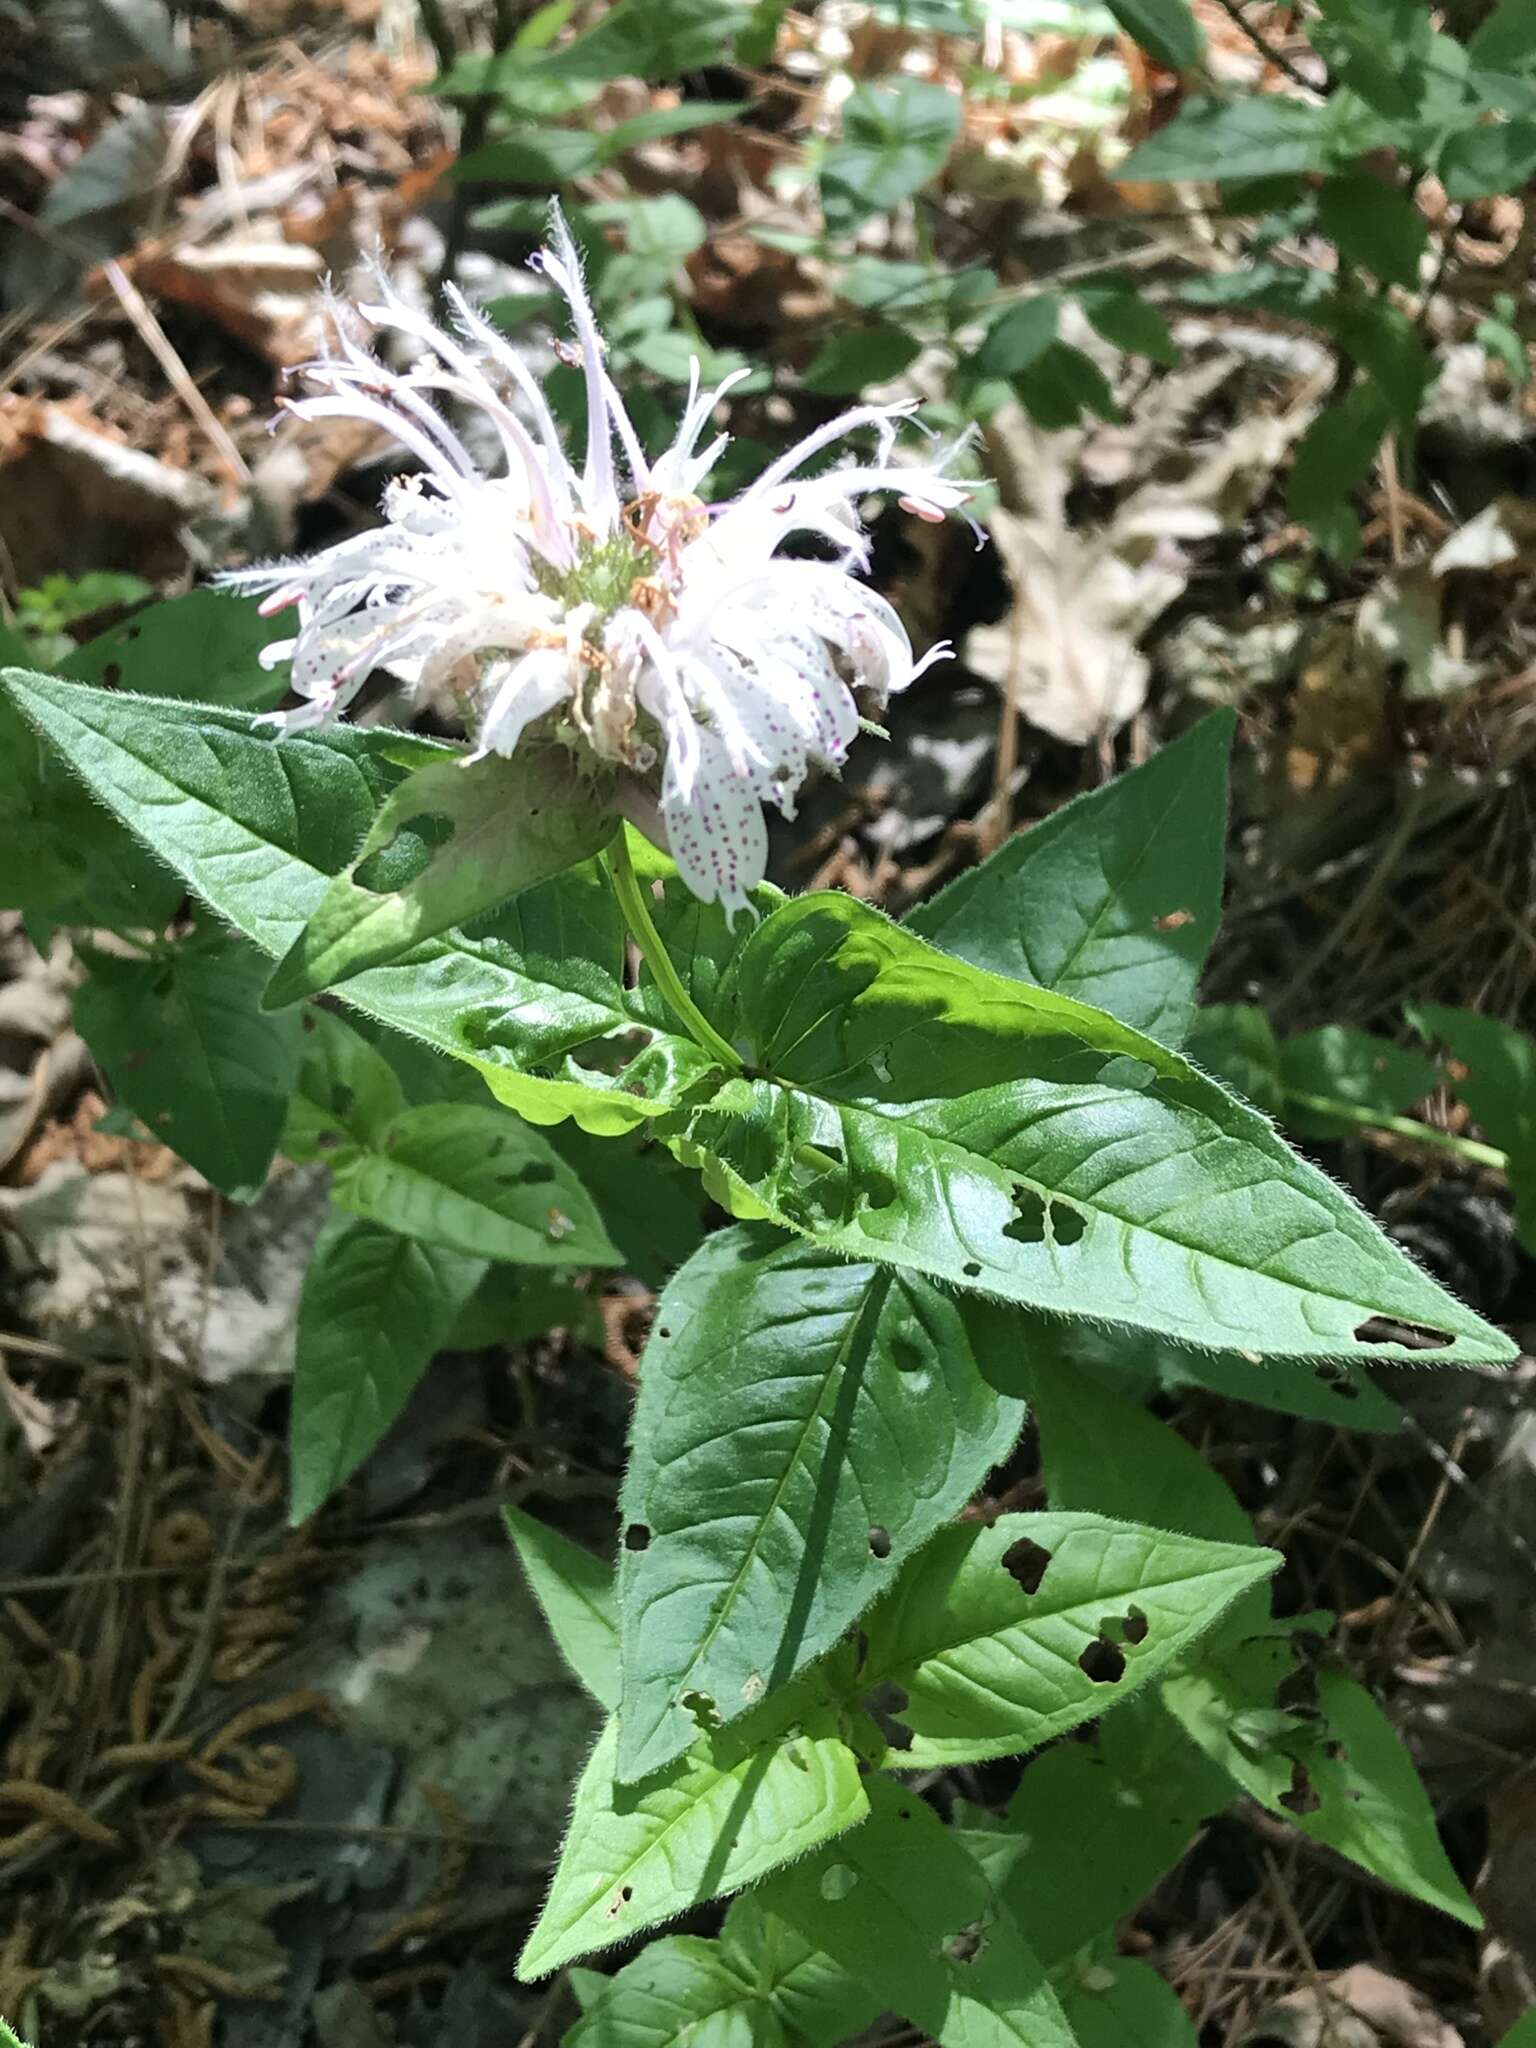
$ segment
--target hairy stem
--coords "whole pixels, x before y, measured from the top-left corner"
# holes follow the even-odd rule
[[[657,930],[630,855],[626,833],[623,827],[603,855],[624,919],[665,1000],[692,1037],[709,1055],[733,1073],[742,1071],[743,1063],[739,1055],[708,1021],[689,994]]]

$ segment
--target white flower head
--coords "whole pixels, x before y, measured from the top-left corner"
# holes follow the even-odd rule
[[[237,572],[229,581],[268,593],[265,611],[297,607],[296,633],[264,650],[268,666],[292,656],[292,689],[307,702],[277,720],[287,730],[322,724],[342,712],[373,670],[459,699],[475,743],[471,758],[510,753],[530,729],[571,746],[649,797],[679,871],[694,894],[734,912],[765,873],[765,800],[789,816],[811,766],[839,770],[858,728],[855,688],[882,702],[951,650],[942,643],[918,661],[893,607],[852,573],[869,559],[857,507],[869,493],[891,492],[922,518],[940,521],[969,495],[942,467],[894,463],[896,432],[911,406],[855,406],[771,463],[741,496],[712,505],[701,495],[728,437],[700,446],[718,402],[745,371],[702,393],[696,368],[674,443],[654,461],[646,455],[608,374],[572,239],[555,209],[549,247],[533,260],[569,303],[588,404],[583,464],[568,459],[546,400],[525,363],[488,321],[451,292],[456,331],[447,333],[380,282],[378,301],[357,308],[366,322],[421,346],[411,367],[394,371],[351,338],[341,316],[330,352],[304,372],[309,394],[287,404],[299,418],[345,417],[377,424],[419,461],[423,472],[385,485],[382,525],[300,562]],[[505,458],[500,474],[484,476],[440,408],[445,400],[476,410],[495,427]],[[866,428],[875,433],[874,459],[806,474],[817,455]],[[834,559],[787,559],[779,552],[793,535],[818,536]]]

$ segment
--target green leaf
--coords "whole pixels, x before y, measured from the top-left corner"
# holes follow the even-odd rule
[[[1362,169],[1329,176],[1318,194],[1319,226],[1336,244],[1341,254],[1383,280],[1410,289],[1416,286],[1428,241],[1428,223],[1404,192]]]
[[[201,701],[244,710],[267,711],[279,701],[287,689],[288,664],[264,668],[259,657],[275,636],[271,621],[261,615],[259,600],[201,587],[172,600],[151,604],[75,651],[61,664],[61,673],[71,679],[164,698]]]
[[[964,1506],[990,1469],[1010,1451],[1023,1423],[1023,1404],[995,1395],[976,1365],[982,1349],[1012,1349],[1007,1315],[979,1300],[955,1300],[888,1267],[848,1263],[759,1226],[733,1228],[710,1237],[662,1294],[645,1359],[620,1510],[628,1534],[620,1568],[625,1677],[619,1768],[625,1780],[642,1777],[687,1747],[703,1710],[728,1723],[833,1646],[873,1598],[893,1583],[902,1561]]]
[[[894,1684],[907,1699],[891,1716],[906,1735],[886,1760],[903,1768],[942,1766],[1025,1752],[1112,1707],[1188,1649],[1240,1594],[1280,1567],[1278,1552],[1207,1541],[1087,1514],[1048,1512],[1003,1516],[987,1527],[963,1525],[945,1529],[912,1561],[897,1587],[869,1614],[863,1626],[868,1645],[860,1680],[867,1689]]]
[[[495,140],[468,153],[455,164],[453,174],[456,183],[505,183],[543,187],[558,186],[595,170],[602,160],[601,137],[585,129],[563,128],[551,125]]]
[[[1279,1046],[1280,1077],[1285,1096],[1284,1117],[1288,1126],[1303,1136],[1327,1138],[1351,1134],[1359,1130],[1359,1118],[1330,1113],[1331,1102],[1384,1117],[1403,1113],[1432,1091],[1444,1077],[1434,1062],[1422,1053],[1372,1033],[1334,1024],[1290,1037]]]
[[[328,880],[350,860],[401,772],[445,753],[402,733],[344,727],[279,739],[244,714],[111,694],[56,679],[12,671],[4,679],[14,699],[90,789],[217,911],[272,955],[284,955],[326,893]],[[648,1027],[649,1044],[621,1066],[617,1057],[578,1066],[568,1055],[608,1038],[623,1047],[636,1022],[623,988],[624,937],[610,886],[594,864],[523,893],[465,934],[445,935],[347,984],[347,1000],[396,1030],[479,1067],[493,1092],[535,1123],[555,1123],[574,1115],[585,1129],[612,1135],[646,1123],[710,1066],[693,1042],[658,1024]]]
[[[0,908],[20,909],[55,924],[133,931],[162,931],[184,896],[183,883],[157,863],[124,826],[89,795],[49,745],[38,736],[8,697],[0,694]]]
[[[825,154],[820,172],[822,202],[828,233],[837,237],[851,235],[867,218],[889,211],[939,175],[960,130],[961,104],[958,95],[938,85],[900,74],[887,84],[859,83],[843,104],[843,139]]]
[[[786,2039],[815,2048],[834,2048],[877,2016],[869,1992],[784,1922],[764,1912],[753,1894],[735,1900],[718,1941],[683,1935],[655,1941],[604,1985],[580,2024],[566,2036],[561,2048],[681,2048],[681,2043],[715,2043],[717,2048],[769,2048]]]
[[[1051,1506],[1061,1509],[1109,1511],[1119,1517],[1232,1544],[1252,1545],[1253,1526],[1224,1481],[1177,1431],[1136,1404],[1078,1372],[1045,1345],[1022,1347],[1022,1373],[1041,1440],[1042,1473]]]
[[[1536,2048],[1536,2007],[1514,2025],[1501,2039],[1498,2048]]]
[[[1450,136],[1440,153],[1437,168],[1448,198],[1454,203],[1520,191],[1536,171],[1536,119],[1528,116],[1489,125],[1464,128]]]
[[[619,0],[589,28],[554,54],[539,59],[538,75],[594,82],[630,76],[648,82],[659,82],[727,60],[735,37],[750,19],[747,7],[724,0],[670,0],[661,8],[652,0]]]
[[[321,1234],[305,1275],[298,1320],[291,1426],[290,1522],[306,1521],[361,1464],[399,1413],[483,1272],[480,1262],[440,1248],[408,1242],[371,1222],[335,1217]]]
[[[574,1958],[609,1946],[712,1897],[734,1892],[866,1817],[868,1804],[857,1758],[838,1736],[834,1713],[808,1681],[792,1684],[728,1729],[705,1733],[688,1753],[636,1790],[623,1787],[616,1777],[617,1723],[610,1719],[578,1784],[568,1836],[543,1911],[518,1961],[518,1975],[527,1982]]]
[[[279,1139],[301,1053],[298,1017],[272,1018],[260,1010],[260,991],[267,965],[254,949],[237,940],[218,938],[186,942],[155,959],[123,958],[92,951],[89,977],[74,997],[75,1024],[118,1097],[135,1112],[151,1132],[233,1200],[252,1201],[259,1195]]]
[[[896,377],[914,361],[922,348],[918,337],[884,324],[858,328],[826,340],[801,377],[803,388],[825,396],[849,396]]]
[[[301,1015],[301,1055],[282,1139],[284,1152],[298,1164],[324,1159],[345,1146],[376,1147],[391,1121],[405,1108],[405,1095],[392,1065],[346,1019],[315,1007]]]
[[[1536,18],[1526,0],[1498,0],[1492,11],[1471,36],[1467,45],[1468,55],[1475,65],[1489,70],[1518,69],[1536,63]]]
[[[399,1234],[480,1259],[553,1266],[604,1266],[622,1263],[585,1188],[549,1142],[506,1111],[489,1104],[434,1103],[406,1109],[365,1149],[337,1153],[332,1160],[338,1204]]]
[[[266,1000],[275,1009],[348,981],[371,967],[381,966],[596,853],[612,836],[616,822],[578,777],[564,749],[520,749],[510,758],[432,763],[415,771],[388,797],[347,871],[335,879],[271,979]]]
[[[685,1156],[710,1155],[777,1220],[848,1258],[889,1263],[956,1286],[1051,1311],[1154,1330],[1192,1344],[1255,1351],[1261,1358],[1426,1356],[1424,1347],[1379,1340],[1372,1318],[1390,1317],[1443,1335],[1442,1358],[1493,1363],[1511,1357],[1512,1345],[1431,1281],[1320,1172],[1291,1153],[1266,1122],[1162,1046],[1082,1003],[971,968],[844,896],[812,895],[782,905],[746,941],[738,973],[740,1016],[752,1046],[752,1069],[668,1124],[669,1142]]]
[[[1323,408],[1299,443],[1288,482],[1287,501],[1292,515],[1309,529],[1328,553],[1347,560],[1358,548],[1360,526],[1347,500],[1360,487],[1374,467],[1390,425],[1390,409],[1384,396],[1370,380],[1361,380],[1338,401]]]
[[[988,328],[970,366],[977,377],[1013,378],[1036,363],[1056,341],[1062,300],[1054,293],[1037,293],[1008,309]]]
[[[1222,1648],[1191,1670],[1167,1680],[1162,1688],[1165,1704],[1204,1751],[1250,1796],[1309,1835],[1389,1883],[1476,1929],[1482,1920],[1444,1853],[1424,1787],[1390,1723],[1366,1691],[1340,1671],[1316,1673],[1316,1709],[1307,1716],[1273,1709],[1282,1682],[1293,1697],[1296,1652],[1290,1639],[1273,1636]]]
[[[1460,1071],[1453,1076],[1454,1090],[1490,1139],[1508,1153],[1508,1171],[1515,1202],[1516,1228],[1527,1249],[1536,1249],[1536,1041],[1514,1027],[1466,1010],[1437,1004],[1410,1003],[1408,1017],[1419,1032],[1444,1044]]]
[[[1326,108],[1271,92],[1225,101],[1199,97],[1186,102],[1172,121],[1137,146],[1113,174],[1120,182],[1214,181],[1264,178],[1324,168],[1331,131]]]
[[[656,108],[617,123],[599,138],[603,161],[608,162],[625,151],[650,141],[731,122],[748,109],[751,103],[747,101],[718,102],[688,98],[675,106]]]
[[[1074,2048],[1073,2038],[1041,1964],[973,1861],[919,1795],[881,1776],[869,1780],[869,1820],[775,1880],[764,1893],[767,1906],[864,1982],[871,1992],[932,2040],[982,2048]]]
[[[1130,282],[1109,282],[1075,287],[1072,294],[1096,332],[1112,345],[1168,367],[1176,366],[1180,360],[1179,350],[1161,313]]]
[[[1231,1783],[1151,1697],[1143,1697],[1104,1719],[1094,1744],[1064,1743],[1049,1748],[1029,1764],[1007,1811],[1006,1826],[1021,1849],[1000,1893],[1046,1968],[1054,1970],[1132,1911],[1185,1853],[1204,1822],[1231,1803]],[[1062,1857],[1050,1883],[1042,1883],[1033,1846],[1069,1845],[1071,1855]]]
[[[1059,1987],[1063,2008],[1078,2048],[1198,2048],[1198,2036],[1190,2016],[1168,1983],[1146,1964],[1110,1950],[1075,1971],[1065,1973]]]
[[[1178,1046],[1194,1014],[1195,985],[1219,923],[1225,850],[1227,767],[1236,714],[1219,710],[1133,771],[1069,803],[1026,832],[1013,835],[989,858],[908,915],[907,927],[976,966],[1079,998],[1169,1045]]]
[[[514,1505],[503,1509],[504,1519],[524,1571],[555,1640],[572,1670],[602,1706],[614,1710],[619,1702],[619,1633],[612,1567]]]
[[[1205,51],[1205,37],[1186,0],[1106,0],[1106,4],[1120,27],[1161,64],[1174,71],[1190,70],[1202,61]]]
[[[595,219],[616,221],[624,227],[625,251],[607,258],[596,284],[599,305],[605,309],[629,308],[649,293],[666,291],[689,255],[702,247],[708,230],[698,209],[678,194],[664,194],[648,199],[635,199],[589,209]]]
[[[1035,361],[1021,370],[1013,380],[1016,393],[1034,421],[1051,432],[1075,426],[1089,413],[1110,421],[1120,417],[1111,389],[1099,367],[1083,350],[1059,340],[1050,344]]]
[[[1190,1033],[1187,1050],[1191,1060],[1222,1079],[1227,1085],[1278,1119],[1284,1108],[1284,1085],[1282,1077],[1280,1043],[1264,1010],[1252,1004],[1211,1004],[1200,1008]]]

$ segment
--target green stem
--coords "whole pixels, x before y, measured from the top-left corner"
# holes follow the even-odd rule
[[[1408,1117],[1378,1114],[1364,1107],[1328,1097],[1287,1089],[1286,1100],[1299,1107],[1365,1128],[1388,1132],[1506,1174],[1509,1166],[1508,1154],[1494,1147],[1441,1130]]]
[[[626,832],[623,826],[603,856],[625,921],[665,1000],[696,1042],[731,1073],[741,1073],[744,1061],[708,1021],[689,994],[657,930],[630,855]]]

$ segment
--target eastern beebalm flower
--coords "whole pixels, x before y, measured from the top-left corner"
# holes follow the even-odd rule
[[[528,367],[486,319],[453,294],[456,332],[444,331],[381,284],[379,301],[357,309],[368,323],[421,345],[412,367],[395,372],[352,339],[341,316],[330,352],[304,372],[310,395],[286,403],[299,418],[347,417],[378,425],[421,462],[421,473],[385,485],[382,525],[302,561],[235,573],[236,586],[267,592],[264,611],[297,606],[297,632],[264,650],[269,665],[292,656],[292,689],[307,702],[277,719],[288,730],[320,725],[342,712],[373,670],[459,701],[474,742],[471,758],[510,753],[526,733],[563,741],[615,779],[636,822],[657,823],[689,889],[734,912],[765,873],[765,800],[788,815],[812,765],[838,770],[859,727],[855,688],[882,702],[951,650],[943,642],[918,661],[893,607],[852,573],[869,559],[856,507],[867,494],[890,491],[919,516],[936,521],[965,504],[967,489],[936,466],[895,465],[894,439],[911,406],[858,406],[808,435],[736,498],[712,505],[701,495],[729,437],[704,440],[715,407],[745,371],[702,393],[696,370],[674,443],[655,460],[646,455],[609,376],[571,238],[556,211],[549,248],[533,261],[568,300],[585,384],[588,432],[580,470],[567,457],[549,407]],[[486,477],[440,409],[445,400],[478,410],[499,435],[505,467]],[[812,460],[860,429],[875,430],[874,459],[807,475]],[[779,550],[795,535],[817,536],[833,559],[786,559]]]

